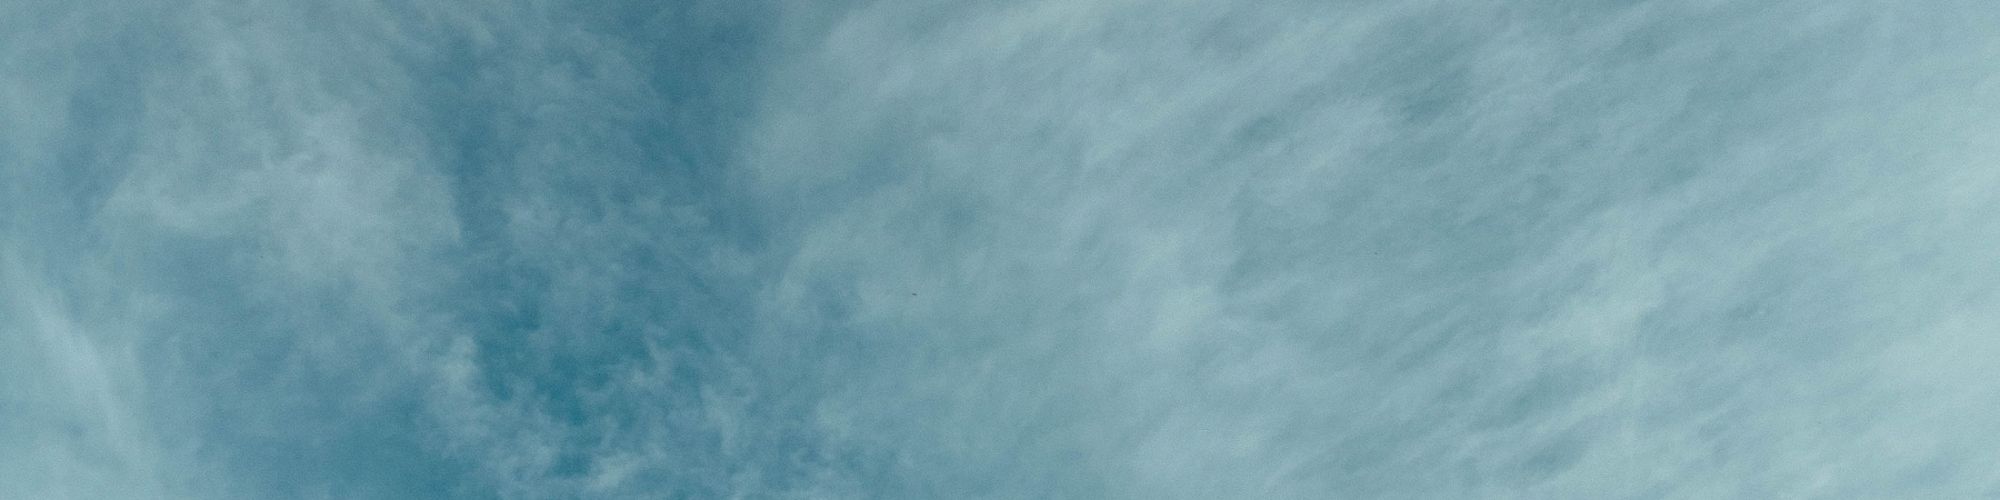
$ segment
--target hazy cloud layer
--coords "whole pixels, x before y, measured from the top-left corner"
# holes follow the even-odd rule
[[[135,1],[0,2],[0,498],[1975,498],[2000,492],[2000,217],[2000,6],[1971,1],[1315,2],[1093,1],[619,2],[508,0],[441,2]]]

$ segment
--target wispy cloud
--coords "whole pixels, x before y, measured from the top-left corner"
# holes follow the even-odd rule
[[[2000,10],[1968,1],[1886,9],[1868,2],[1644,2],[1616,5],[1148,1],[1028,2],[581,2],[510,0],[407,7],[387,4],[19,2],[0,8],[0,498],[675,498],[1965,497],[1995,494],[1991,356],[1996,254],[1994,111],[2000,110]]]

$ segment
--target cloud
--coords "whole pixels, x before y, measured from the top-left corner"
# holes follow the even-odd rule
[[[1600,11],[1434,5],[1214,7],[1151,2],[995,6],[875,5],[840,21],[821,45],[789,64],[746,161],[781,221],[801,235],[770,300],[791,323],[844,330],[828,368],[834,395],[818,406],[824,433],[877,455],[893,496],[1639,496],[1863,495],[1928,488],[1943,494],[1974,494],[1992,486],[1955,451],[1890,443],[1935,440],[1883,403],[1943,382],[1877,379],[1877,349],[1927,337],[1947,300],[1984,294],[1934,281],[1983,259],[1907,261],[1941,246],[1974,253],[1983,223],[1942,230],[1944,214],[1978,209],[1929,201],[1985,159],[1975,140],[1928,136],[1933,124],[1977,117],[1940,112],[1928,99],[1967,95],[1991,76],[1942,76],[1977,61],[1983,51],[1900,59],[1930,43],[1915,31],[1983,39],[1975,26],[1936,18],[1884,20],[1845,5],[1791,4],[1747,9],[1674,2]],[[1835,444],[1864,427],[1884,440]],[[1968,237],[1908,236],[1922,226]],[[904,24],[930,14],[951,22]]]
[[[1990,343],[1994,170],[1994,10],[1968,1],[1889,11],[1858,1],[1736,5],[1682,0],[1594,6],[1104,0],[1087,2],[573,2],[520,0],[411,6],[280,2],[14,3],[0,15],[0,325],[0,496],[43,498],[942,498],[1979,496],[1993,493]]]

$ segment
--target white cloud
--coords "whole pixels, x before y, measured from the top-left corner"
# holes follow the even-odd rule
[[[1861,2],[1649,2],[1626,6],[1120,1],[1006,3],[903,1],[828,4],[472,2],[427,6],[253,2],[158,5],[20,3],[0,8],[0,340],[0,497],[485,497],[1102,498],[1979,496],[1996,489],[1985,333],[1994,299],[1994,149],[1996,10],[1969,1],[1890,11]]]
[[[1984,48],[1911,59],[1928,33],[1991,44],[1972,21],[1885,19],[1847,5],[1785,4],[1758,8],[1656,2],[1622,12],[1438,5],[1213,7],[1154,2],[957,6],[880,2],[839,21],[824,40],[782,69],[746,160],[779,224],[801,235],[772,293],[780,328],[852,332],[832,345],[822,424],[836,442],[890,456],[885,490],[925,495],[1172,497],[1361,495],[1632,496],[1863,495],[1887,491],[1979,492],[1991,486],[1947,450],[1873,441],[1836,445],[1851,429],[1804,425],[1822,417],[1919,442],[1937,437],[1854,399],[1858,394],[1923,392],[1909,380],[1870,380],[1883,363],[1873,346],[1921,344],[1921,326],[1945,311],[1928,305],[1985,295],[1937,280],[1976,266],[1982,223],[1937,222],[1973,207],[1934,201],[1980,167],[1969,141],[1930,135],[1985,112],[1943,110],[1929,101],[1979,95]],[[1910,260],[1942,247],[1962,252],[1950,259]],[[1877,470],[1841,476],[1811,470]]]

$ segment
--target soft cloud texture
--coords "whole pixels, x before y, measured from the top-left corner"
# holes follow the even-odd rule
[[[3,498],[1561,498],[1976,497],[2000,495],[2000,385],[1996,379],[2000,217],[2000,8],[1980,2],[1234,2],[1123,0],[1007,2],[429,2],[24,2],[0,4],[0,481]]]

